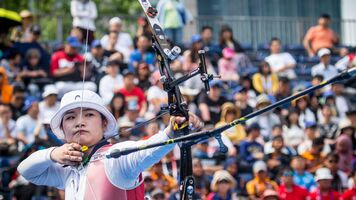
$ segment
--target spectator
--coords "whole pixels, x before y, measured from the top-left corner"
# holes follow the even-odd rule
[[[295,149],[303,142],[305,136],[303,130],[299,124],[299,120],[298,122],[299,116],[297,110],[292,108],[293,109],[289,109],[289,113],[286,120],[286,124],[283,127],[283,138],[285,139],[286,145]]]
[[[346,200],[352,200],[356,198],[356,185],[353,186],[353,187],[348,190],[347,190],[341,195],[341,199]],[[351,175],[353,176],[351,177],[354,183],[356,183],[356,171],[354,170]]]
[[[54,85],[47,85],[45,88],[44,92],[42,94],[43,102],[42,100],[39,104],[39,119],[41,122],[50,121],[55,114],[59,109],[60,105],[57,99],[58,97],[58,91],[55,87]]]
[[[36,141],[40,139],[46,140],[47,138],[46,134],[38,117],[39,117],[39,109],[38,102],[35,98],[30,97],[26,100],[24,109],[27,113],[27,114],[18,118],[16,122],[17,134],[17,139],[26,145],[28,144],[30,145]]]
[[[134,44],[135,44],[134,48],[137,48],[136,44],[139,37],[144,35],[145,36],[150,39],[151,39],[153,35],[152,34],[151,26],[148,21],[146,17],[142,16],[140,16],[137,21],[138,23],[138,25],[136,33],[134,40]]]
[[[165,194],[161,189],[156,189],[152,191],[152,200],[164,200],[166,195]]]
[[[347,136],[351,139],[352,143],[352,147],[354,152],[355,150],[356,143],[355,141],[356,139],[354,134],[356,129],[352,126],[354,126],[354,124],[352,124],[351,120],[347,119],[344,119],[339,122],[339,130],[337,134],[338,135],[345,135]]]
[[[246,185],[244,178],[239,175],[242,174],[238,171],[239,169],[237,158],[231,157],[227,159],[224,164],[224,170],[228,171],[234,178],[236,182],[236,188],[234,189],[236,192],[238,197],[243,198],[247,197],[248,196],[245,185]]]
[[[107,63],[106,70],[106,75],[100,79],[99,88],[99,93],[103,99],[105,104],[109,104],[114,95],[114,93],[123,87],[123,78],[121,74],[119,74],[119,63],[115,61],[110,61]]]
[[[95,70],[96,74],[97,77],[98,75],[101,79],[102,74],[105,72],[105,68],[109,59],[110,58],[106,55],[104,55],[104,50],[100,42],[100,40],[93,40],[91,44],[91,47],[90,52],[86,53],[85,55],[87,59],[87,62],[91,62]]]
[[[338,192],[332,189],[332,181],[333,177],[329,169],[327,168],[321,168],[316,171],[315,181],[316,180],[318,184],[318,188],[314,191],[310,193],[309,199],[312,200],[316,200],[321,199],[328,200],[339,199],[339,195],[340,196]]]
[[[13,89],[11,97],[10,105],[12,113],[13,113],[12,118],[12,119],[16,121],[18,118],[25,114],[24,109],[23,111],[24,103],[26,98],[25,94],[25,90],[24,87],[17,85],[18,86],[14,86]]]
[[[306,161],[303,157],[299,156],[295,156],[297,157],[293,157],[291,164],[292,167],[294,171],[293,179],[294,179],[295,184],[301,187],[305,188],[309,191],[313,191],[315,189],[316,185],[314,178],[312,174],[306,171]]]
[[[221,113],[221,105],[227,101],[221,94],[221,90],[223,89],[223,83],[219,80],[214,80],[210,82],[210,86],[211,88],[209,94],[202,93],[199,97],[198,101],[199,109],[201,113],[202,120],[207,124],[215,124],[219,121]]]
[[[278,79],[277,74],[271,71],[271,68],[268,62],[262,61],[259,66],[259,70],[258,73],[254,74],[252,78],[253,82],[253,86],[257,92],[261,94],[264,93],[270,95],[275,95],[278,91]]]
[[[11,99],[12,92],[13,90],[13,86],[8,83],[8,79],[6,71],[4,67],[0,67],[0,102],[3,103],[10,103]]]
[[[346,117],[346,113],[350,108],[350,103],[348,99],[346,98],[344,93],[345,91],[344,84],[341,82],[337,82],[333,84],[332,83],[331,89],[333,92],[335,96],[335,102],[337,110],[339,115],[338,115],[341,119]]]
[[[15,121],[11,119],[12,115],[12,113],[9,105],[7,104],[0,104],[0,149],[1,155],[9,155],[11,151],[12,152],[16,151],[16,139],[15,141],[16,133],[16,126]]]
[[[139,116],[143,117],[145,114],[147,110],[147,102],[144,93],[140,88],[136,86],[134,81],[135,77],[134,73],[132,71],[126,70],[123,73],[124,78],[123,80],[124,84],[122,88],[117,91],[121,93],[125,96],[126,103],[127,102],[132,101],[132,100],[137,102],[139,107]]]
[[[273,138],[278,137],[276,138],[281,137],[281,139],[283,139],[283,142],[282,153],[289,156],[293,156],[297,154],[297,153],[293,147],[287,146],[285,145],[286,141],[287,140],[283,137],[284,133],[282,125],[274,125],[272,129],[272,140],[269,141],[264,144],[264,153],[267,154],[273,153],[275,151],[273,147]]]
[[[219,45],[220,49],[223,49],[227,47],[232,48],[236,53],[240,53],[244,52],[243,48],[241,46],[234,38],[232,28],[227,25],[223,25],[220,30],[219,37]]]
[[[76,67],[76,63],[83,62],[84,60],[82,56],[76,52],[81,45],[76,37],[70,36],[66,38],[66,43],[64,47],[64,50],[55,52],[51,58],[51,70],[50,68],[51,75],[56,81],[56,86],[59,91],[59,96],[62,96],[69,88],[74,89],[79,86],[74,87],[73,83],[77,77],[78,73],[78,64]]]
[[[325,142],[329,145],[333,145],[335,142],[336,134],[338,130],[338,126],[336,122],[336,120],[332,120],[332,114],[331,109],[329,105],[323,105],[322,108],[322,119],[318,124],[319,131],[320,137],[324,138]]]
[[[285,52],[281,52],[281,42],[279,38],[272,38],[270,42],[270,55],[264,59],[266,60],[264,61],[268,62],[271,67],[272,72],[276,73],[279,77],[286,77],[292,80],[296,78],[296,73],[295,75],[294,69],[296,66],[296,62],[294,58],[289,53]]]
[[[175,189],[177,184],[174,178],[170,176],[163,173],[162,163],[161,161],[152,166],[152,167],[150,170],[151,176],[155,184],[156,188],[158,188],[160,189],[167,195]]]
[[[273,180],[277,180],[278,173],[284,168],[290,165],[290,156],[286,154],[283,153],[282,150],[284,146],[284,141],[282,136],[276,136],[272,138],[272,146],[274,150],[274,152],[269,153],[265,156],[264,161],[266,162],[268,169],[269,173],[269,177]]]
[[[95,2],[87,0],[72,0],[70,5],[71,13],[73,20],[72,26],[74,27],[78,27],[81,31],[83,36],[84,41],[80,41],[84,44],[86,43],[86,38],[88,38],[87,43],[91,44],[94,39],[94,33],[96,29],[94,20],[96,19],[98,14]]]
[[[318,137],[319,134],[317,128],[317,124],[314,122],[306,122],[305,125],[304,134],[305,132],[305,138],[303,142],[299,145],[297,150],[298,150],[299,155],[303,155],[302,154],[310,149],[312,145],[313,140]],[[331,149],[329,145],[328,144],[324,144],[322,150],[323,154],[325,155],[331,152]],[[322,138],[321,138],[321,139],[325,140]]]
[[[239,87],[235,89],[234,99],[235,103],[235,104],[239,109],[240,107],[241,112],[241,116],[245,116],[253,112],[253,108],[249,104],[249,98],[251,98],[248,94],[248,90],[244,87]]]
[[[306,159],[307,166],[307,170],[312,173],[314,173],[317,169],[321,167],[323,162],[325,158],[325,155],[321,153],[324,147],[324,142],[322,138],[315,138],[312,140],[312,144],[311,148],[301,154],[302,157]]]
[[[329,153],[326,157],[325,161],[324,162],[324,166],[329,169],[333,177],[332,182],[332,189],[340,193],[340,194],[343,193],[344,190],[347,189],[348,183],[347,184],[348,179],[347,175],[342,171],[339,169],[338,164],[340,163],[340,159],[337,153]]]
[[[139,105],[137,101],[137,100],[132,99],[126,102],[126,106],[127,104],[124,115],[117,120],[119,124],[122,122],[124,123],[129,122],[134,125],[135,125],[138,123],[139,119]],[[133,135],[137,136],[142,134],[142,131],[138,129],[135,129],[131,131]],[[125,99],[126,101],[126,96]]]
[[[200,61],[198,51],[202,49],[203,46],[202,39],[200,35],[193,35],[191,39],[191,44],[190,49],[185,51],[183,54],[183,71],[185,72],[189,72],[197,68],[198,68]]]
[[[5,68],[8,81],[9,84],[13,84],[16,81],[18,81],[20,77],[18,76],[20,72],[20,68],[21,56],[19,52],[15,49],[14,48],[10,48],[4,55],[2,60],[0,62],[0,66],[4,67]]]
[[[246,186],[249,197],[252,200],[256,200],[262,197],[263,197],[264,192],[269,189],[276,190],[278,190],[278,185],[273,181],[268,178],[268,172],[266,164],[262,161],[258,161],[254,163],[253,167],[254,179],[248,182]]]
[[[127,62],[131,53],[133,49],[133,44],[131,36],[128,33],[122,32],[122,22],[120,18],[118,17],[114,17],[110,19],[109,24],[109,33],[115,35],[112,33],[116,32],[117,34],[117,39],[115,44],[114,45],[114,49],[119,52],[123,53],[124,57],[124,60]],[[105,35],[101,40],[102,47],[107,50],[110,44],[110,39],[109,34]]]
[[[144,183],[145,197],[151,197],[152,192],[155,190],[155,187],[153,183],[153,179],[151,177],[150,173],[146,171],[145,170],[142,174],[142,179],[143,177]]]
[[[246,140],[241,141],[240,144],[240,151],[239,151],[242,161],[247,162],[247,166],[248,165],[252,167],[253,163],[257,161],[258,160],[262,160],[264,155],[263,152],[263,147],[258,141],[257,143],[257,139],[260,135],[260,126],[256,123],[251,123],[246,130],[247,136]]]
[[[284,168],[286,169],[282,170],[281,183],[279,186],[278,191],[278,195],[279,193],[280,200],[306,200],[309,194],[308,190],[295,184],[293,178],[293,174],[294,174],[293,170],[292,170],[288,168]]]
[[[148,63],[143,62],[139,62],[137,67],[137,71],[138,87],[140,87],[143,91],[147,91],[151,86],[150,78],[151,74]]]
[[[305,127],[305,122],[316,122],[316,117],[314,113],[312,112],[308,106],[309,104],[309,97],[307,96],[302,96],[302,97],[295,99],[297,100],[292,101],[292,104],[296,109],[299,114],[298,124],[303,128]]]
[[[193,175],[195,179],[196,187],[196,193],[201,195],[200,196],[204,199],[208,194],[210,189],[210,186],[211,178],[206,174],[202,165],[201,160],[195,158],[192,160],[193,168]]]
[[[183,28],[186,23],[191,21],[191,18],[187,10],[181,2],[173,0],[160,0],[157,5],[158,14],[158,18],[163,27],[166,36],[171,40],[180,45],[182,44],[183,34]]]
[[[264,140],[268,141],[271,137],[272,130],[273,126],[278,125],[280,124],[280,120],[277,115],[271,112],[267,112],[267,113],[262,114],[255,117],[256,118],[251,119],[249,123],[255,122],[258,123],[262,130],[261,131],[261,136],[262,134]],[[269,98],[266,94],[261,94],[257,97],[257,101],[256,110],[260,110],[270,105],[271,103],[270,99]]]
[[[218,65],[218,61],[220,57],[221,51],[221,50],[218,45],[213,39],[213,28],[210,26],[203,26],[200,33],[201,39],[202,37],[203,48],[205,51],[208,58],[213,66],[215,67]]]
[[[222,53],[223,57],[219,59],[218,63],[219,75],[221,75],[223,81],[237,81],[239,80],[239,76],[237,72],[238,72],[236,59],[234,59],[234,54],[235,56],[234,50],[231,48],[224,48],[222,51]]]
[[[144,62],[153,67],[153,66],[155,63],[155,56],[153,52],[148,51],[151,45],[152,45],[150,39],[146,36],[144,35],[139,37],[136,44],[137,44],[137,49],[136,49],[132,52],[130,56],[129,63],[136,69],[137,69],[139,62]]]
[[[152,86],[148,89],[147,94],[148,108],[147,112],[156,116],[157,113],[161,110],[161,106],[169,104],[168,103],[168,98],[167,94],[164,90],[163,87],[163,83],[159,81],[160,77],[160,73],[157,69],[157,71],[153,72],[150,78],[150,79]]]
[[[33,24],[30,28],[30,33],[28,41],[24,42],[16,42],[13,44],[13,48],[20,52],[22,58],[26,58],[28,54],[28,51],[32,49],[36,49],[39,53],[40,54],[39,58],[38,65],[48,73],[49,71],[50,59],[50,55],[40,42],[41,34],[41,28],[39,25]],[[29,63],[23,60],[22,60],[21,64],[22,68],[25,65],[29,65]]]
[[[338,70],[334,66],[330,64],[331,55],[331,51],[329,49],[323,48],[318,51],[318,56],[320,59],[320,63],[312,67],[311,74],[314,76],[318,74],[322,75],[325,80],[327,80],[331,78],[337,74],[338,72]]]
[[[44,85],[49,83],[51,81],[49,80],[43,80],[49,76],[48,71],[49,73],[48,67],[40,65],[41,55],[40,51],[38,49],[32,48],[34,49],[29,49],[26,53],[25,62],[24,66],[23,66],[19,76],[20,76],[25,85],[29,88],[31,88],[30,83],[34,88],[35,86],[35,92],[39,92],[44,86]]]
[[[124,115],[125,111],[125,97],[122,93],[116,92],[118,93],[115,93],[111,100],[109,105],[108,106],[109,111],[112,113],[116,120],[117,120]]]
[[[10,40],[14,42],[24,42],[28,40],[30,36],[30,28],[33,23],[33,15],[30,11],[26,10],[22,10],[20,13],[21,21],[22,25],[14,28],[11,33]]]
[[[221,114],[220,121],[214,127],[218,127],[226,125],[232,122],[232,121],[241,117],[240,112],[240,110],[234,104],[230,102],[225,102],[221,107]],[[235,126],[230,128],[223,132],[223,134],[229,138],[233,144],[238,144],[243,140],[246,138],[246,133],[243,125],[239,124]]]
[[[338,39],[334,32],[329,28],[330,18],[331,20],[330,15],[326,14],[322,14],[319,18],[318,20],[318,24],[317,25],[310,28],[309,29],[306,34],[303,41],[303,44],[308,53],[309,57],[315,56],[318,51],[323,48],[329,48],[329,49],[333,48],[336,43],[338,43]]]
[[[352,140],[349,135],[343,134],[336,138],[335,147],[335,152],[338,156],[339,157],[337,165],[338,165],[338,169],[342,171],[347,174],[351,174],[352,170],[352,163],[354,159],[353,152],[353,147]]]
[[[275,96],[276,101],[279,101],[290,96],[291,96],[291,82],[289,78],[285,77],[280,77],[279,80],[279,84],[278,89],[279,87],[278,91]],[[287,103],[281,106],[280,105],[280,109],[282,109],[280,113],[284,116],[282,117],[286,117],[289,109],[291,106],[291,104],[289,103]]]
[[[207,200],[223,199],[226,200],[236,200],[237,198],[236,194],[233,192],[235,187],[236,187],[236,182],[234,178],[227,171],[223,170],[219,170],[214,173],[214,176],[210,186],[211,186],[211,191],[212,191],[207,198]]]

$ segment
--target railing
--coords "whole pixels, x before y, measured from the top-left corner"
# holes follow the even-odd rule
[[[266,43],[273,37],[278,37],[282,40],[283,44],[302,44],[302,41],[305,34],[310,27],[316,24],[317,19],[313,18],[289,17],[267,17],[221,16],[199,16],[195,18],[196,27],[187,31],[186,32],[186,40],[190,38],[189,36],[199,32],[200,28],[205,25],[208,25],[214,27],[214,36],[217,40],[220,27],[225,24],[231,26],[233,30],[235,38],[242,44],[251,44],[255,49],[259,46],[257,45]],[[44,31],[43,39],[49,41],[58,40],[56,41],[61,41],[68,35],[72,22],[72,17],[69,15],[61,15],[57,16],[43,15],[37,18]],[[331,28],[338,34],[341,40],[341,44],[350,45],[356,45],[356,20],[344,20],[332,19]],[[137,20],[138,16],[132,15],[117,15],[123,19],[125,31],[134,35],[137,27]],[[110,16],[100,16],[96,21],[97,30],[95,34],[97,37],[101,37],[106,32],[109,20],[114,14]],[[48,26],[50,20],[52,23]]]
[[[255,17],[233,16],[197,16],[198,29],[207,24],[208,25],[214,27],[215,31],[215,37],[217,38],[220,27],[225,24],[229,25],[233,30],[235,38],[242,43],[252,44],[255,48],[260,44],[266,43],[273,37],[277,37],[281,39],[284,44],[301,44],[304,36],[308,29],[316,24],[317,19],[313,18],[289,17]],[[341,39],[341,44],[356,45],[356,20],[332,20],[331,27]]]

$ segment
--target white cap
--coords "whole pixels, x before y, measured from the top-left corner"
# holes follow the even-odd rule
[[[330,55],[331,53],[331,51],[330,50],[326,48],[323,48],[319,50],[318,53],[317,52],[319,58],[320,58],[325,55]]]
[[[42,95],[42,98],[46,98],[48,96],[53,94],[58,95],[58,89],[53,85],[47,85],[44,89],[44,91]]]
[[[333,174],[332,176],[331,171],[327,168],[319,168],[316,172],[315,179],[316,181],[323,180],[332,180],[333,178]]]
[[[106,108],[102,99],[98,94],[89,90],[77,90],[66,93],[61,100],[60,107],[52,119],[50,124],[53,132],[59,139],[64,139],[64,134],[61,128],[61,124],[64,114],[68,111],[73,109],[82,107],[83,108],[89,108],[97,111],[104,115],[108,122],[106,131],[104,133],[104,137],[107,138],[116,134],[118,129],[118,126],[114,117],[107,108]]]
[[[255,173],[259,173],[257,172],[263,171],[267,172],[267,166],[265,162],[263,161],[256,161],[253,165],[253,172]]]
[[[110,19],[109,24],[110,25],[117,24],[121,24],[122,22],[120,18],[118,17],[114,17]]]

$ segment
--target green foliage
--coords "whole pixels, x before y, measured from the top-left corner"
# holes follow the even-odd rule
[[[27,9],[33,11],[36,17],[36,22],[42,26],[42,40],[48,41],[52,41],[56,39],[58,26],[63,27],[63,39],[67,36],[71,28],[72,20],[70,12],[70,0],[0,0],[0,7],[19,12],[24,9]],[[127,25],[132,26],[136,24],[135,16],[142,14],[142,10],[137,0],[90,0],[95,2],[98,10],[98,18],[96,21],[97,29],[97,36],[104,34],[108,20],[114,16],[119,16],[126,20],[127,20]]]

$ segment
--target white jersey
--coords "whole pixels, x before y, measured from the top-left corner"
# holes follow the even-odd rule
[[[66,191],[65,195],[65,199],[84,199],[87,182],[87,167],[98,157],[97,152],[91,157],[89,164],[84,167],[82,165],[78,167],[69,167],[63,168],[63,166],[51,160],[50,155],[54,147],[47,149],[38,151],[32,154],[19,165],[18,170],[22,176],[31,182],[38,185],[45,185],[55,187]],[[103,158],[104,162],[105,173],[113,185],[124,190],[130,190],[140,185],[139,177],[140,173],[159,161],[165,155],[172,150],[175,145],[173,144],[162,146],[140,151],[114,159]],[[156,142],[165,141],[169,139],[169,138],[164,131],[153,136],[147,140],[141,141],[129,141],[116,144],[110,147],[109,152],[115,149],[122,149],[136,146],[147,145]]]

